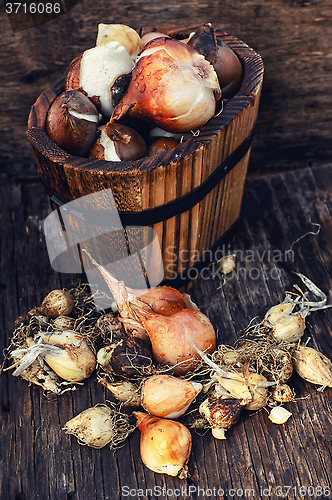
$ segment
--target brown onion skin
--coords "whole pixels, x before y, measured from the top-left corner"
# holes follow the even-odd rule
[[[147,43],[156,38],[163,37],[169,38],[169,36],[164,33],[158,32],[151,32],[147,33],[141,37],[141,51],[145,47]]]
[[[99,130],[103,130],[114,143],[116,153],[121,161],[132,160],[132,161],[140,159],[147,155],[147,148],[144,140],[134,129],[117,123],[112,123],[108,122],[105,126],[99,127]],[[90,158],[94,159],[103,160],[105,159],[104,152],[104,148],[100,143],[100,139],[97,139],[96,143],[92,147],[90,151]]]
[[[145,341],[137,337],[130,337],[122,340],[114,350],[110,359],[110,364],[115,372],[120,375],[134,378],[139,377],[143,374],[150,375],[155,371],[152,362],[152,354],[150,345]]]
[[[97,129],[98,123],[75,117],[70,114],[70,108],[82,114],[94,115],[98,117],[98,111],[92,102],[83,94],[77,91],[71,90],[62,93],[52,103],[46,117],[46,131],[50,138],[56,142],[59,146],[72,155],[83,156],[87,155],[97,135]]]
[[[218,76],[220,86],[222,90],[222,97],[225,99],[231,99],[240,89],[243,77],[243,71],[241,63],[234,51],[226,44],[218,39],[218,45],[217,60],[213,65]]]
[[[178,141],[174,139],[169,137],[164,137],[166,138],[162,138],[158,139],[151,144],[148,150],[148,156],[154,156],[160,153],[170,151],[174,149],[179,145]]]

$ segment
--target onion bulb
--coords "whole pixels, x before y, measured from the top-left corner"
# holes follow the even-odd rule
[[[177,140],[170,137],[164,137],[166,138],[162,138],[158,139],[151,144],[148,150],[148,156],[152,156],[174,150],[178,145],[179,147],[179,143]]]
[[[169,38],[156,38],[148,43],[140,54],[133,71],[132,78],[127,91],[112,114],[111,121],[119,120],[126,115],[149,121],[170,132],[185,132],[198,129],[208,121],[215,114],[216,99],[219,99],[221,94],[217,76],[211,64],[198,52],[180,41]]]
[[[203,387],[201,383],[193,382],[164,374],[151,376],[145,381],[142,387],[141,398],[141,403],[144,409],[154,416],[163,417],[172,419],[180,417],[184,414]]]
[[[52,103],[47,114],[45,125],[48,136],[58,144],[63,149],[72,155],[85,156],[89,151],[96,138],[99,115],[96,107],[85,95],[76,90],[69,90],[60,94]]]
[[[42,357],[47,364],[58,376],[67,381],[72,382],[82,381],[90,376],[96,367],[96,358],[83,336],[73,331],[64,331],[58,334],[47,335],[39,332],[44,344],[57,347],[57,350],[50,350],[50,352],[46,349]]]
[[[219,399],[210,401],[209,397],[199,405],[199,413],[204,416],[211,426],[212,435],[217,439],[226,439],[225,432],[238,421],[240,414],[246,402],[245,400],[237,399]]]
[[[132,412],[137,420],[137,426],[141,433],[140,444],[140,450],[141,458],[146,467],[155,472],[167,474],[173,476],[177,476],[181,479],[188,476],[187,464],[191,451],[192,440],[190,432],[184,425],[179,422],[157,417],[141,412]]]
[[[234,397],[247,401],[244,408],[248,410],[258,410],[267,404],[268,392],[266,385],[267,380],[264,376],[254,372],[250,372],[245,376],[242,372],[232,371],[231,374],[231,378],[218,377],[218,383]]]
[[[88,49],[74,59],[71,63],[68,70],[66,78],[66,90],[77,90],[83,93],[92,101],[103,116],[108,117],[112,114],[114,107],[112,99],[112,89],[117,80],[125,75],[131,75],[134,64],[132,59],[125,47],[115,40],[110,42]]]
[[[192,344],[202,351],[210,354],[215,350],[216,344],[216,337],[214,329],[209,319],[200,311],[188,308],[167,317],[139,308],[133,304],[131,307],[137,320],[140,322],[146,331],[151,341],[153,357],[156,363],[172,366],[175,374],[179,375],[187,373],[197,368],[201,362],[201,357]]]
[[[272,334],[275,339],[279,341],[296,342],[303,336],[305,328],[305,320],[301,313],[291,314],[292,315],[285,316],[276,321],[272,328]]]
[[[117,280],[102,266],[95,261],[84,248],[85,253],[89,255],[91,260],[101,272],[117,303],[121,316],[136,320],[146,332],[151,342],[153,358],[156,363],[172,366],[175,374],[183,374],[195,369],[201,362],[201,357],[193,345],[205,353],[212,353],[216,346],[216,336],[213,326],[207,316],[201,312],[187,307],[186,301],[181,293],[170,287],[160,287],[152,288],[144,294],[141,290],[136,296],[133,290],[125,287],[124,283]],[[158,307],[162,314],[155,312]]]

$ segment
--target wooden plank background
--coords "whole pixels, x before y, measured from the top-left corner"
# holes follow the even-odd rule
[[[331,64],[332,9],[329,0],[278,0],[262,2],[252,0],[196,1],[138,2],[134,0],[109,2],[81,0],[71,11],[58,19],[41,26],[13,34],[2,2],[0,6],[1,41],[0,64],[1,80],[0,223],[0,352],[8,345],[16,317],[34,307],[52,289],[69,284],[72,277],[53,272],[48,260],[42,227],[44,219],[50,210],[25,133],[29,110],[41,91],[51,86],[78,53],[94,45],[98,22],[120,22],[136,28],[165,24],[194,24],[206,22],[243,40],[263,56],[265,73],[259,118],[250,161],[250,178],[246,185],[242,217],[229,249],[237,254],[237,275],[223,283],[219,276],[204,275],[191,291],[192,297],[213,322],[221,342],[232,343],[253,317],[264,315],[268,307],[281,300],[298,280],[293,271],[304,273],[325,292],[332,304],[332,219]],[[184,487],[181,498],[204,499],[203,492],[215,489],[214,498],[301,498],[300,485],[308,494],[310,485],[315,488],[313,498],[326,499],[332,497],[331,388],[321,392],[295,375],[290,380],[298,399],[286,407],[294,414],[284,426],[272,425],[264,410],[256,414],[243,413],[238,423],[227,432],[227,441],[215,441],[209,433],[203,436],[193,433],[193,451],[189,462],[190,480],[181,480],[153,473],[143,466],[139,456],[139,432],[133,433],[122,449],[114,453],[107,448],[98,451],[78,444],[75,439],[64,434],[62,427],[70,417],[109,396],[92,376],[78,391],[47,401],[40,390],[4,371],[0,377],[1,404],[0,409],[0,500],[115,500],[128,497],[122,487],[131,488],[131,497],[142,500],[179,498],[174,489]],[[305,339],[332,359],[331,327],[332,311],[328,309],[308,317]],[[278,263],[273,260],[273,250],[281,251],[282,258]],[[293,242],[305,235],[292,248],[295,254],[287,253]]]
[[[294,414],[283,426],[272,425],[265,410],[258,413],[243,412],[239,422],[227,432],[227,441],[215,441],[209,433],[203,436],[193,433],[193,450],[189,463],[189,470],[193,478],[187,481],[153,473],[143,466],[139,454],[139,432],[135,430],[122,449],[114,453],[107,448],[97,450],[80,446],[73,437],[67,437],[61,429],[67,420],[90,406],[110,398],[103,387],[97,384],[94,376],[75,392],[47,401],[38,388],[31,387],[23,380],[12,377],[10,371],[1,374],[1,449],[0,499],[54,499],[97,500],[125,498],[126,486],[132,490],[134,497],[144,500],[159,497],[145,492],[147,488],[165,488],[170,491],[163,498],[174,500],[176,488],[223,489],[226,493],[212,498],[224,499],[233,488],[247,490],[251,497],[262,498],[261,489],[271,488],[271,499],[279,498],[274,488],[290,486],[291,490],[283,498],[299,498],[294,489],[323,486],[326,493],[331,489],[331,430],[332,388],[321,392],[295,375],[290,380],[298,398],[285,406]],[[218,275],[212,276],[206,271],[191,292],[193,299],[210,319],[218,332],[219,342],[234,343],[238,332],[247,326],[252,318],[264,315],[268,308],[283,299],[286,290],[294,291],[293,284],[301,284],[293,271],[300,272],[312,279],[328,296],[328,301],[332,304],[331,233],[332,194],[331,167],[318,167],[313,169],[305,168],[295,172],[265,176],[248,182],[243,207],[244,215],[228,250],[237,254],[237,268],[235,276],[225,282]],[[42,231],[42,219],[49,211],[48,202],[41,185],[35,182],[11,183],[1,182],[1,196],[6,208],[0,221],[1,234],[6,236],[1,241],[1,349],[8,345],[15,318],[37,304],[51,289],[69,284],[69,277],[54,272],[50,269]],[[327,310],[314,313],[309,317],[304,338],[332,359],[331,327],[332,311]],[[291,248],[294,253],[287,253],[294,241],[308,234]],[[192,489],[189,498],[201,498]],[[328,493],[318,498],[331,498]]]

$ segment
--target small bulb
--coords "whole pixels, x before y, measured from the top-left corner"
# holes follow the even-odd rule
[[[290,417],[293,414],[281,406],[277,406],[272,409],[269,416],[268,417],[273,423],[278,424],[282,424],[286,422]]]

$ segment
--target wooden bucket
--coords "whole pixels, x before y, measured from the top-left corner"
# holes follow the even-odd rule
[[[233,98],[225,102],[223,111],[200,129],[200,133],[162,156],[145,158],[135,161],[118,162],[98,161],[72,156],[64,151],[50,140],[45,131],[45,118],[51,103],[64,89],[64,78],[57,82],[50,90],[43,92],[32,107],[29,117],[27,133],[39,170],[54,204],[60,205],[92,193],[111,188],[123,226],[148,226],[153,228],[159,240],[163,262],[164,282],[175,287],[197,278],[201,268],[214,259],[214,252],[224,240],[239,219],[249,159],[253,131],[257,116],[264,71],[261,56],[243,42],[225,33],[216,30],[216,35],[235,51],[243,65],[244,75],[240,90]],[[193,26],[178,28],[161,26],[154,29],[183,40],[198,27]]]

